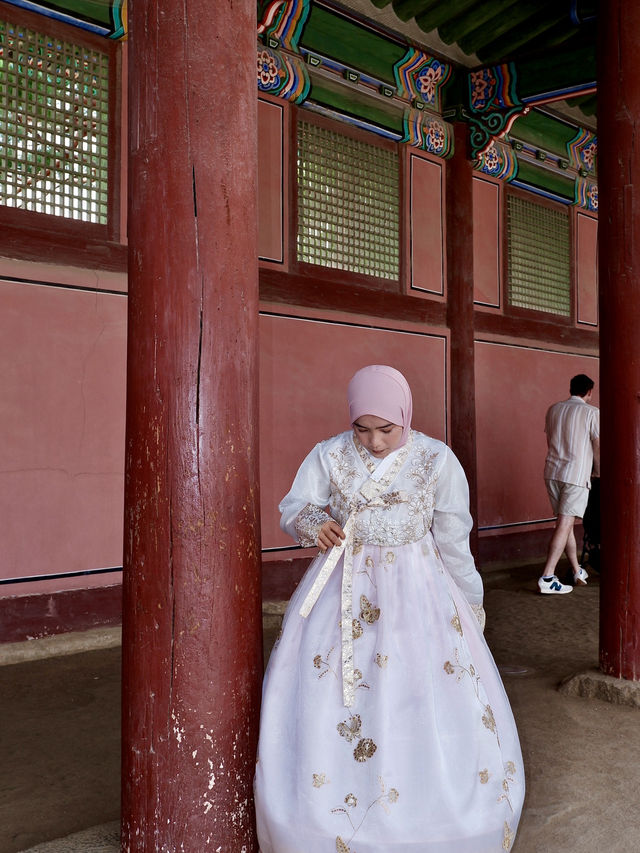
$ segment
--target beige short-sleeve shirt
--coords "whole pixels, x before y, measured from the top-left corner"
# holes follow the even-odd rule
[[[552,405],[547,412],[545,426],[548,448],[544,474],[545,479],[552,479],[589,488],[593,464],[593,441],[599,439],[600,429],[599,409],[587,403],[580,396],[571,396],[570,398]]]

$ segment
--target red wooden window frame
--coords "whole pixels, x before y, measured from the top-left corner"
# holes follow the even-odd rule
[[[106,224],[93,223],[0,205],[0,227],[3,233],[3,254],[11,258],[122,271],[126,269],[126,249],[120,233],[121,211],[120,175],[121,165],[121,97],[122,75],[121,46],[118,42],[89,33],[82,29],[0,2],[0,14],[8,21],[107,54],[109,63],[108,124],[109,143],[108,168],[108,211]]]

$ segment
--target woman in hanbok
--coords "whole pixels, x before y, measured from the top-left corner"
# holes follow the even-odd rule
[[[255,791],[260,853],[497,853],[512,848],[524,798],[524,774],[518,735],[504,687],[482,633],[484,622],[482,582],[469,549],[468,485],[459,461],[445,444],[411,429],[412,395],[402,374],[390,367],[375,365],[358,370],[348,387],[351,430],[319,443],[304,460],[281,507],[281,526],[304,547],[317,545],[320,550],[291,599],[265,675]]]

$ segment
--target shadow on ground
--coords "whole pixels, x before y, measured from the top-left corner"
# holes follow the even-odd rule
[[[563,596],[539,596],[536,584],[540,566],[532,565],[485,575],[487,622],[486,637],[500,668],[519,729],[525,763],[527,790],[522,821],[512,853],[619,853],[640,850],[640,816],[637,804],[640,781],[640,710],[599,701],[562,695],[556,688],[564,678],[597,667],[599,587],[598,577],[591,578],[588,586]],[[120,721],[120,652],[114,648],[0,667],[0,736],[3,771],[0,786],[0,853],[17,853],[37,846],[37,853],[116,853],[120,779],[119,725]]]

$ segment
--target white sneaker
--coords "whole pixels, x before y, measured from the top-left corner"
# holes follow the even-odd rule
[[[579,570],[574,576],[574,585],[586,585],[587,583],[588,574],[585,568],[581,566]]]
[[[545,594],[565,594],[573,591],[573,586],[562,584],[555,575],[547,577],[541,576],[538,581],[538,585],[540,593]]]

